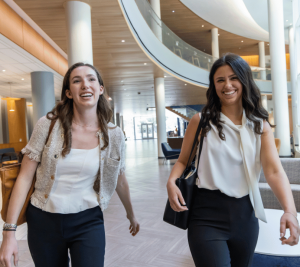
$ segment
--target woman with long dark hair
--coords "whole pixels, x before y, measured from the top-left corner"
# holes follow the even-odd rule
[[[32,183],[35,171],[36,175],[35,190],[33,194],[27,211],[28,235],[29,248],[36,267],[69,267],[69,261],[68,252],[69,250],[73,267],[99,267],[104,265],[105,239],[103,212],[107,207],[111,197],[116,190],[126,210],[130,225],[130,232],[134,237],[139,231],[139,225],[135,217],[131,203],[128,183],[125,174],[125,142],[122,130],[110,122],[112,112],[106,95],[103,81],[97,69],[90,64],[78,63],[70,67],[64,78],[61,96],[61,100],[47,116],[41,118],[36,124],[29,143],[22,151],[25,154],[17,181],[14,187],[3,232],[3,241],[0,251],[0,262],[2,266],[11,267],[10,261],[13,254],[15,266],[18,261],[18,248],[14,233],[18,217]]]
[[[188,231],[188,242],[196,267],[219,267],[223,266],[242,267],[251,266],[253,256],[259,232],[258,219],[266,221],[263,205],[258,186],[259,175],[262,167],[267,181],[281,204],[284,212],[278,225],[282,244],[294,245],[298,243],[299,237],[299,228],[296,210],[289,182],[281,164],[276,148],[272,131],[267,112],[262,105],[260,92],[253,79],[250,67],[242,58],[234,54],[225,54],[213,64],[209,77],[210,83],[207,93],[207,103],[201,113],[204,126],[200,134],[204,139],[199,163],[196,194],[192,208]],[[170,203],[174,211],[181,212],[187,210],[183,197],[175,182],[185,168],[200,119],[200,114],[196,114],[191,120],[187,129],[179,158],[172,170],[167,186]],[[291,235],[288,239],[284,237],[286,228],[290,228]]]

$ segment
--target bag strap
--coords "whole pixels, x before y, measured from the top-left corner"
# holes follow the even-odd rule
[[[50,125],[48,134],[45,144],[47,144],[51,133],[55,124],[57,120],[58,119],[53,119],[55,120],[52,120]]]
[[[203,121],[203,117],[202,115],[196,132],[196,133],[193,144],[189,158],[189,160],[188,160],[186,168],[187,168],[191,165],[192,161],[194,158],[196,154],[197,149],[198,137],[200,133],[202,127]]]
[[[197,172],[198,174],[198,169],[200,160],[201,152],[202,152],[202,148],[203,144],[204,136],[201,136],[199,150],[198,157],[197,168]]]

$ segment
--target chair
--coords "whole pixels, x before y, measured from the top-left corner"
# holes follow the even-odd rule
[[[300,158],[280,158],[284,171],[285,171],[291,185],[292,192],[297,210],[299,211],[300,209],[300,175],[299,177],[300,169]],[[265,178],[263,171],[261,171],[260,178],[259,187],[261,194],[264,206],[267,209],[282,209],[281,205],[272,191]]]
[[[11,154],[11,158],[12,160],[16,160],[17,158],[17,156],[14,148],[3,148],[5,149],[0,149],[0,159],[1,159],[3,160],[0,160],[0,163],[2,163],[2,161],[6,161],[10,160],[10,157],[8,156],[4,156],[3,159],[2,158],[2,154]]]
[[[170,147],[168,143],[164,142],[165,143],[161,143],[163,153],[165,157],[164,162],[164,164],[167,160],[174,159],[178,159],[179,155],[181,151],[181,149],[173,149]]]
[[[279,138],[275,138],[275,144],[279,155],[280,148],[281,146],[281,140]]]

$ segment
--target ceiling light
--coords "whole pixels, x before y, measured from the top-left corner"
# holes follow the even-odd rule
[[[147,63],[144,63],[144,65],[147,65]]]
[[[168,76],[163,76],[166,78]]]
[[[2,70],[4,72],[7,70]]]
[[[288,20],[285,21],[288,22]]]
[[[269,45],[268,43],[267,45]]]
[[[123,82],[123,81],[124,80],[120,81]]]
[[[217,35],[220,36],[220,34]]]
[[[172,12],[174,13],[176,11],[173,10]]]
[[[20,79],[23,80],[24,80],[24,78]]]
[[[149,111],[153,111],[157,109],[154,107],[147,107],[146,110]]]
[[[289,24],[292,25],[292,23]]]
[[[187,85],[186,83],[185,86]]]
[[[125,40],[120,41],[123,42],[125,42]]]
[[[204,25],[201,26],[204,27]]]
[[[243,42],[243,41],[244,40],[240,41]]]
[[[110,97],[107,99],[111,101],[113,99]]]

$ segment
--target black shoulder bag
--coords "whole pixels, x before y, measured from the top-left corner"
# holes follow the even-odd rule
[[[180,212],[176,212],[171,208],[170,203],[168,198],[165,210],[163,220],[168,223],[177,227],[185,230],[188,228],[189,222],[190,213],[193,201],[194,195],[194,191],[196,186],[197,172],[200,157],[202,149],[203,142],[203,138],[201,135],[198,158],[197,166],[196,168],[192,162],[196,154],[198,139],[202,126],[203,122],[202,115],[198,126],[194,140],[192,148],[188,162],[186,167],[180,178],[176,178],[176,184],[180,190],[185,201],[188,209],[187,211]]]

